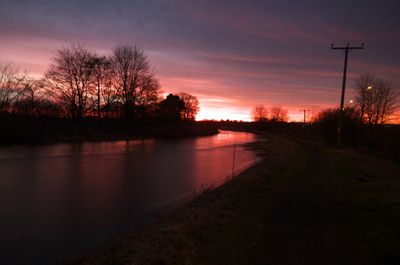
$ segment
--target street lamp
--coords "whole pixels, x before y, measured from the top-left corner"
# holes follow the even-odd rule
[[[347,101],[346,106],[347,107],[352,107],[352,106],[354,102],[351,98],[350,100]]]

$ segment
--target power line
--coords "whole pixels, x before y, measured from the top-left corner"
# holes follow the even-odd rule
[[[362,28],[366,23],[374,12],[376,12],[376,10],[378,6],[382,1],[383,0],[376,0],[375,3],[367,14],[364,18],[359,24],[354,32],[356,34],[360,31],[361,31]],[[365,34],[368,30],[368,27],[366,31]]]
[[[345,15],[344,19],[341,24],[338,28],[332,43],[335,43],[337,39],[341,33],[343,29],[343,28],[347,22],[348,19],[357,1],[358,0],[353,0],[350,7],[347,11],[346,15]],[[319,68],[317,76],[320,76],[325,69],[328,63],[327,59],[329,54],[326,50],[325,56],[323,57],[321,67]],[[314,87],[317,85],[316,78],[314,78],[313,86]],[[321,86],[321,83],[319,82],[318,86]],[[323,85],[327,83],[325,81]]]
[[[347,12],[343,21],[335,36],[333,40],[333,42],[334,44],[341,33],[343,28],[347,21],[349,16],[353,9],[357,0],[353,0],[352,4],[351,4],[350,8]]]
[[[385,22],[392,18],[393,14],[395,14],[400,6],[400,1],[398,2],[396,2],[390,9],[390,10],[386,15],[383,21],[381,19],[380,23],[381,22],[380,26],[375,27],[371,33],[366,36],[366,41],[370,41],[373,40],[376,35],[376,33],[384,28],[384,22]]]

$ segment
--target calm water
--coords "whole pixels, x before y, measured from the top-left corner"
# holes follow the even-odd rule
[[[151,140],[49,145],[45,146],[0,147],[0,264],[50,264],[65,257],[84,253],[89,249],[102,245],[111,240],[125,235],[150,220],[155,211],[159,209],[175,207],[190,199],[194,189],[198,189],[202,186],[221,184],[232,172],[234,146],[236,143],[235,162],[235,171],[242,170],[255,162],[255,155],[250,151],[244,149],[241,144],[254,141],[256,136],[248,133],[221,131],[217,136],[171,141]]]

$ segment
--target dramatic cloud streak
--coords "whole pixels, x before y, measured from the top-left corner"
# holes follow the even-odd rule
[[[21,1],[7,1],[0,2],[0,60],[14,62],[21,68],[40,75],[44,73],[55,50],[70,43],[79,42],[100,54],[107,54],[119,42],[135,43],[144,48],[149,55],[165,92],[187,92],[198,96],[201,106],[200,119],[212,118],[247,119],[251,108],[257,104],[277,104],[288,107],[291,119],[301,119],[300,109],[305,107],[314,109],[338,105],[343,61],[343,55],[336,51],[331,51],[329,45],[335,40],[338,44],[366,42],[366,50],[355,51],[350,54],[348,86],[352,84],[352,78],[366,71],[374,72],[382,78],[392,80],[394,85],[400,85],[400,53],[398,49],[400,38],[398,31],[400,20],[397,15],[400,6],[396,0],[381,1],[378,6],[374,0],[359,1],[340,32],[340,28],[350,4],[345,0],[333,3],[317,1],[281,1],[277,3],[262,1],[182,1],[174,0],[133,2],[128,0],[116,1],[59,1],[55,0]]]

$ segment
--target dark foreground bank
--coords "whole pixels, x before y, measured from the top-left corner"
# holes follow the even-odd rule
[[[274,136],[268,136],[265,141],[256,143],[252,147],[266,155],[262,161],[220,188],[206,192],[182,209],[107,249],[101,250],[80,258],[65,262],[69,264],[400,264],[400,230],[397,226],[400,222],[400,170],[398,165],[347,150],[332,149],[319,144],[294,141]]]
[[[152,138],[162,138],[171,139],[213,135],[218,133],[217,127],[206,124],[197,122],[155,123],[139,123],[133,121],[129,122],[119,119],[100,120],[92,119],[86,119],[79,121],[68,119],[40,117],[30,117],[28,118],[21,116],[0,115],[0,145],[31,144],[44,144],[64,142],[79,142],[125,140]]]

